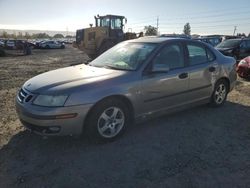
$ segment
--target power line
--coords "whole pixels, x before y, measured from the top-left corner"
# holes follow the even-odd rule
[[[157,25],[156,23],[157,27],[156,26],[157,29],[157,33],[158,35],[159,23],[159,16],[157,16]]]
[[[249,7],[243,6],[241,7],[237,7],[237,10],[234,8],[230,9],[226,8],[224,9],[220,9],[208,11],[202,11],[191,14],[193,13],[190,13],[184,14],[180,16],[174,16],[176,17],[171,19],[171,20],[176,19],[174,20],[181,19],[187,19],[187,16],[194,15],[196,17],[192,17],[190,18],[195,18],[200,15],[205,15],[209,13],[209,15],[204,17],[210,17],[217,16],[223,15],[224,16],[230,13],[231,14],[235,13],[236,15],[236,16],[241,14],[248,13],[249,15],[249,10],[245,11],[241,11],[241,12],[237,11],[240,9],[249,9]],[[147,20],[152,20],[152,17],[156,17],[152,15],[151,17],[147,17],[136,19],[138,21],[134,22],[130,22],[133,23],[141,23],[140,20],[142,21]],[[167,16],[165,15],[159,15],[162,16],[163,18]],[[211,15],[211,13],[216,13],[212,16]],[[200,16],[199,18],[201,18]]]
[[[250,17],[245,17],[240,19],[239,18],[229,19],[218,20],[214,21],[216,20],[210,21],[194,22],[190,21],[192,22],[188,22],[193,25],[198,24],[199,24],[216,23],[214,22],[218,23],[235,21],[250,20]],[[173,25],[179,24],[183,24],[185,22],[177,22],[173,23],[165,22],[161,22],[162,24]]]
[[[224,24],[220,25],[222,24],[218,25],[213,25],[199,26],[193,26],[190,24],[191,25],[191,29],[194,28],[207,28],[222,27],[231,27],[235,24]],[[250,24],[250,23],[248,20],[244,23],[237,24],[239,25],[243,25]],[[177,26],[173,28],[181,28],[182,27],[183,29],[183,26]],[[168,26],[164,26],[161,28],[165,28]]]

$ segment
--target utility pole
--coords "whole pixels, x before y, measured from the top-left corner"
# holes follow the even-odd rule
[[[237,29],[237,26],[234,26],[234,30],[233,35],[234,37]]]
[[[157,16],[157,35],[159,34],[159,30],[158,32],[159,26],[159,16]]]

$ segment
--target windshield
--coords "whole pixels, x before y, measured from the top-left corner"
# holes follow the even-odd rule
[[[154,50],[157,44],[149,43],[138,43],[126,42],[122,42],[109,50],[94,60],[89,64],[90,66],[103,67],[112,69],[127,70],[136,70],[139,65],[143,63],[151,52]]]
[[[217,48],[232,48],[237,46],[238,44],[239,46],[240,40],[226,40],[217,45]]]

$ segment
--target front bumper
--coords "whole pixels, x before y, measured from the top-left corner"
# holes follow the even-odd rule
[[[46,107],[36,106],[29,103],[20,103],[16,98],[16,110],[20,120],[25,127],[29,130],[41,135],[56,135],[60,136],[67,135],[79,135],[82,133],[85,119],[87,114],[92,106],[92,104],[83,105],[67,107]]]

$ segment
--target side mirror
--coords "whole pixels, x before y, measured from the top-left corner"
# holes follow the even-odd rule
[[[152,71],[154,73],[165,73],[169,72],[170,69],[168,65],[166,64],[153,64]]]

